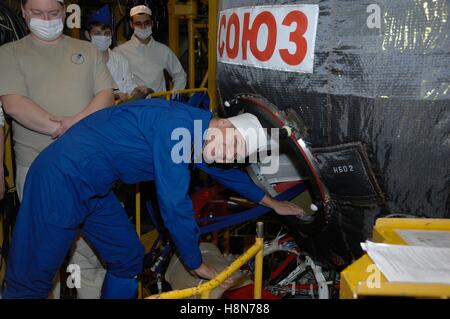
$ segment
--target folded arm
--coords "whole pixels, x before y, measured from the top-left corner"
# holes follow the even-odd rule
[[[25,127],[42,134],[48,135],[52,136],[55,131],[57,131],[60,125],[52,120],[53,115],[44,110],[42,107],[27,97],[16,95],[5,95],[0,98],[3,104],[3,107],[6,113],[11,116],[15,120]]]
[[[89,104],[80,112],[74,116],[64,117],[59,117],[53,116],[49,119],[55,123],[59,124],[59,128],[52,134],[52,137],[55,138],[60,136],[64,134],[68,129],[79,121],[93,113],[107,107],[114,105],[114,97],[112,89],[105,89],[96,94]]]

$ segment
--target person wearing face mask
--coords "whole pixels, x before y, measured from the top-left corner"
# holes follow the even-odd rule
[[[21,0],[22,14],[31,33],[20,40],[6,44],[0,48],[0,98],[5,112],[13,118],[13,135],[16,166],[16,187],[20,201],[22,200],[25,181],[30,166],[41,151],[62,135],[80,120],[97,111],[114,104],[113,90],[116,86],[107,67],[102,54],[90,43],[68,37],[63,34],[65,15],[64,0]],[[54,295],[58,297],[58,288]]]
[[[167,70],[172,79],[173,85],[173,90],[183,90],[186,86],[186,74],[181,64],[175,54],[165,45],[152,38],[152,28],[153,24],[151,11],[147,6],[141,5],[132,8],[130,12],[131,20],[131,26],[135,33],[129,41],[117,47],[114,51],[119,53],[126,57],[131,67],[131,71],[136,79],[137,83],[151,89],[155,92],[166,91],[166,84],[163,70]]]
[[[97,11],[92,14],[87,21],[88,25],[88,29],[85,34],[86,38],[102,52],[104,59],[111,74],[118,87],[117,97],[123,102],[127,100],[129,96],[134,96],[140,92],[141,92],[147,95],[153,92],[144,86],[138,86],[135,81],[129,67],[127,59],[120,54],[111,50],[110,47],[112,43],[112,19],[108,4],[105,5]]]

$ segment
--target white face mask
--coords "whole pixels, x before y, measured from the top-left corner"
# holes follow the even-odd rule
[[[32,33],[42,40],[47,41],[53,41],[60,37],[64,29],[64,25],[62,19],[46,20],[31,18],[29,27]]]
[[[138,38],[142,40],[146,40],[148,38],[152,35],[152,27],[150,26],[145,29],[140,29],[142,28],[135,27],[134,32],[134,33]]]
[[[103,52],[104,51],[108,50],[112,43],[112,37],[110,36],[92,36],[91,39],[91,43],[95,45],[99,48],[99,50]]]

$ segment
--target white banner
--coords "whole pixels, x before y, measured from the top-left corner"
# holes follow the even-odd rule
[[[271,6],[256,6],[235,8],[221,11],[219,17],[217,55],[219,62],[251,66],[255,67],[306,73],[313,73],[314,50],[319,10],[318,5],[273,5]]]

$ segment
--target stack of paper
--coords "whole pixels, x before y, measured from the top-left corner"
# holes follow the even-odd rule
[[[419,246],[391,245],[368,242],[360,244],[389,282],[395,282],[418,283],[450,284],[450,248],[443,247]]]
[[[404,241],[410,245],[415,246],[420,246],[441,247],[450,248],[450,231],[434,231],[412,230],[396,230],[396,232]]]

